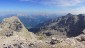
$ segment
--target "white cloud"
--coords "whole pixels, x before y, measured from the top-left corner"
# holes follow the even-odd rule
[[[70,12],[74,14],[85,14],[85,7],[79,7],[81,8],[76,8],[69,11]]]
[[[62,10],[53,12],[53,13],[60,14],[60,15],[63,14],[71,13],[74,14],[85,14],[85,7],[79,7],[77,8],[65,10],[64,11]]]
[[[80,4],[80,3],[85,2],[85,0],[19,0],[22,1],[27,1],[39,3],[46,5],[50,5],[61,6],[74,6]]]

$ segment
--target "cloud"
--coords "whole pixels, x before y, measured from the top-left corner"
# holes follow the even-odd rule
[[[76,8],[69,11],[70,12],[74,14],[85,14],[85,7],[79,7],[81,8]]]
[[[85,14],[85,7],[78,7],[78,8],[66,10],[64,11],[59,11],[56,13],[61,14],[65,14],[69,13],[76,14]]]
[[[46,5],[50,5],[61,6],[74,6],[82,3],[85,2],[85,0],[19,0],[21,1],[25,1],[34,2]]]

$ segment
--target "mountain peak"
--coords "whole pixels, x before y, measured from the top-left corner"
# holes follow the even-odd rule
[[[16,35],[26,38],[31,39],[35,38],[32,36],[32,33],[28,31],[20,20],[17,16],[11,16],[13,17],[6,18],[5,17],[0,25],[0,34],[1,36],[5,36],[9,37],[12,36],[16,36]]]
[[[65,16],[73,16],[73,14],[69,13]]]
[[[80,14],[77,16],[84,16],[84,14]]]

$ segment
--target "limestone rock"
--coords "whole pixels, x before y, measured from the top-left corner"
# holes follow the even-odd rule
[[[12,16],[14,17],[11,17],[3,19],[2,23],[0,25],[0,36],[16,36],[16,35],[29,39],[34,39],[35,37],[35,35],[27,30],[23,24],[19,19],[17,16]]]
[[[75,37],[78,41],[83,42],[81,41],[85,41],[85,35],[83,34],[80,35],[76,37]]]

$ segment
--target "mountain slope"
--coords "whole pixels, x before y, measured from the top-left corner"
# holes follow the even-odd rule
[[[38,28],[36,29],[39,30],[35,32],[41,32],[42,34],[46,34],[46,35],[50,34],[51,36],[51,34],[56,35],[65,35],[69,37],[72,37],[77,36],[81,34],[83,34],[83,32],[82,32],[85,27],[85,16],[82,14],[77,15],[73,15],[70,13],[64,16],[60,17],[59,17],[56,19],[55,19],[42,23],[42,26],[40,23],[41,26]],[[29,29],[32,31],[34,29]]]
[[[29,39],[35,38],[34,37],[30,35],[33,33],[29,32],[28,31],[25,27],[21,22],[18,17],[14,16],[13,17],[7,18],[4,19],[0,25],[0,36],[13,36],[11,35],[16,36],[17,35],[23,37],[27,37]]]

